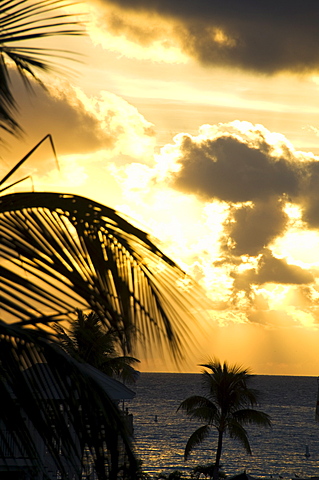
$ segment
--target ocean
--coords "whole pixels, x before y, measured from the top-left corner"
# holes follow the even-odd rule
[[[246,454],[242,447],[233,439],[225,437],[221,462],[223,471],[229,476],[245,471],[252,476],[270,478],[287,478],[294,479],[315,476],[319,476],[319,424],[315,420],[315,410],[317,398],[318,384],[316,377],[275,376],[259,375],[253,378],[252,386],[261,392],[260,404],[258,408],[271,416],[272,428],[268,429],[252,426],[247,426],[252,452],[252,456]],[[128,405],[129,411],[134,417],[134,437],[138,457],[142,460],[144,472],[153,476],[163,472],[168,474],[175,470],[189,474],[196,465],[211,463],[214,459],[217,437],[215,433],[192,452],[189,460],[184,463],[184,449],[189,436],[200,424],[190,420],[182,411],[176,412],[180,402],[189,396],[202,393],[199,374],[142,373],[135,386],[136,396]],[[305,456],[307,448],[310,454],[309,458]]]

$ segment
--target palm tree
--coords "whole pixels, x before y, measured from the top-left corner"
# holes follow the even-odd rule
[[[119,355],[117,350],[118,336],[115,330],[105,329],[99,317],[96,313],[92,312],[85,314],[80,310],[78,310],[76,319],[70,323],[70,327],[66,329],[59,324],[54,325],[59,337],[62,345],[66,352],[78,360],[82,360],[98,369],[110,377],[116,377],[128,383],[134,383],[137,372],[132,366],[140,361],[136,358],[125,355]]]
[[[254,409],[257,403],[259,393],[248,385],[252,377],[248,370],[236,365],[230,366],[225,361],[222,365],[217,359],[201,366],[206,368],[202,374],[202,381],[206,396],[191,396],[181,403],[178,410],[183,410],[193,419],[204,421],[205,425],[198,428],[190,437],[185,448],[185,461],[196,445],[202,443],[209,435],[212,428],[218,429],[218,440],[213,478],[218,479],[223,442],[223,438],[226,433],[240,442],[248,454],[252,454],[247,431],[245,425],[254,424],[265,427],[271,426],[270,417],[265,413]]]
[[[76,316],[77,309],[85,311],[91,310],[98,314],[105,326],[119,335],[122,351],[127,354],[132,352],[137,340],[144,343],[144,351],[169,345],[173,358],[180,359],[184,345],[191,336],[187,324],[198,315],[198,311],[192,310],[195,303],[203,312],[207,305],[203,293],[174,262],[162,253],[144,232],[136,228],[111,209],[83,197],[67,194],[26,192],[19,194],[4,195],[0,197],[0,260],[1,310],[9,322],[22,322],[26,325],[48,325],[61,320],[72,321]],[[30,86],[29,75],[37,78],[35,71],[56,68],[50,61],[52,55],[59,55],[59,51],[33,47],[30,43],[52,36],[63,35],[78,35],[82,33],[73,17],[59,10],[66,5],[64,0],[0,0],[0,126],[14,132],[18,126],[13,116],[15,105],[14,98],[10,88],[9,64],[13,62],[26,84]],[[11,186],[7,183],[11,176],[28,158],[37,145],[0,180],[0,195]],[[27,46],[16,46],[25,41]]]
[[[154,348],[160,349],[167,345],[173,358],[180,360],[183,354],[183,347],[191,340],[190,327],[200,309],[204,309],[207,302],[201,290],[191,279],[185,288],[178,282],[187,278],[182,270],[159,250],[147,235],[122,218],[113,210],[86,198],[69,194],[28,192],[0,196],[0,261],[1,313],[12,322],[21,322],[25,325],[50,325],[55,322],[71,321],[76,317],[78,309],[85,311],[91,310],[98,314],[105,327],[118,333],[122,351],[126,354],[132,354],[137,342],[142,342],[145,354],[150,354]]]
[[[4,458],[9,446],[6,432],[10,431],[21,452],[36,460],[38,469],[42,469],[42,461],[30,432],[25,426],[25,417],[29,419],[38,435],[43,439],[62,474],[64,466],[57,448],[58,440],[63,437],[63,455],[76,465],[84,447],[89,449],[99,479],[116,479],[120,464],[131,480],[136,477],[136,460],[125,428],[116,407],[93,377],[81,367],[83,365],[60,348],[59,340],[51,327],[56,323],[71,322],[76,318],[78,309],[85,311],[91,310],[99,316],[105,329],[116,333],[125,356],[132,352],[137,342],[143,342],[145,352],[167,347],[175,360],[180,360],[185,345],[191,338],[189,325],[199,313],[194,304],[204,310],[207,303],[203,293],[174,262],[164,255],[147,234],[136,228],[110,208],[82,197],[68,194],[24,192],[17,194],[5,194],[0,197],[0,388],[1,402],[0,457]],[[14,66],[27,86],[31,87],[31,78],[41,81],[37,73],[57,69],[50,59],[54,56],[65,56],[66,52],[37,47],[32,43],[51,36],[64,35],[80,35],[82,31],[72,17],[60,10],[65,4],[64,0],[0,0],[0,128],[12,134],[22,132],[16,117],[17,107],[11,87],[10,68]],[[69,412],[67,423],[62,419],[60,410],[41,395],[43,387],[52,388],[52,384],[34,368],[40,365],[48,366],[55,388],[65,395],[65,411]],[[11,188],[7,183],[11,176],[27,159],[36,146],[0,181],[1,193]],[[126,464],[120,462],[116,448],[118,435],[122,438]],[[81,445],[80,450],[66,427],[69,423],[77,434]],[[33,371],[32,375],[26,376],[25,371]],[[52,432],[52,420],[56,428]]]
[[[112,209],[85,198],[69,194],[25,192],[0,196],[0,369],[1,398],[5,398],[7,407],[2,409],[1,419],[6,428],[0,430],[0,457],[5,457],[1,446],[7,442],[4,432],[14,430],[15,425],[23,424],[25,413],[59,465],[59,453],[56,449],[57,442],[52,442],[51,418],[55,408],[47,409],[39,393],[34,399],[34,382],[43,380],[35,376],[30,384],[21,378],[21,372],[40,363],[49,365],[57,388],[72,394],[66,397],[67,409],[70,413],[68,421],[80,435],[82,452],[84,447],[90,450],[99,479],[116,478],[121,462],[114,447],[119,434],[124,443],[126,464],[125,470],[131,479],[136,476],[136,463],[133,451],[117,410],[93,378],[81,368],[81,363],[60,349],[60,340],[51,328],[55,324],[72,324],[79,309],[85,312],[91,310],[98,315],[105,329],[116,333],[123,354],[132,352],[137,342],[143,343],[145,353],[167,346],[174,359],[182,358],[184,346],[191,340],[190,327],[199,309],[204,309],[207,302],[203,293],[195,283],[188,279],[180,268],[160,251],[147,235],[125,220]],[[57,438],[64,438],[65,457],[76,462],[78,452],[56,410],[54,420]],[[22,429],[16,439],[32,457],[36,457],[36,449],[27,429]],[[27,154],[0,183],[4,186],[14,171],[27,159]],[[83,415],[79,417],[79,406],[74,400],[80,398]],[[2,192],[8,190],[8,185],[2,188]],[[41,457],[38,462],[41,469]]]
[[[0,128],[12,134],[17,134],[22,130],[16,118],[17,110],[17,105],[12,91],[10,73],[11,66],[15,67],[27,87],[31,87],[30,77],[42,83],[37,72],[49,72],[58,70],[57,65],[52,61],[52,57],[70,57],[70,52],[42,47],[43,39],[64,35],[79,35],[83,33],[79,25],[74,19],[74,15],[66,13],[63,8],[69,4],[63,0],[43,0],[39,1],[27,0],[0,0]]]

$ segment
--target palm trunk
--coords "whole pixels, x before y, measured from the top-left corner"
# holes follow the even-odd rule
[[[218,431],[219,434],[218,439],[218,443],[216,455],[216,459],[213,474],[213,480],[218,480],[219,476],[220,461],[222,450],[223,435],[223,431],[221,430]]]

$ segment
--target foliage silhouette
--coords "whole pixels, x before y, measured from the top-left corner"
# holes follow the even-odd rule
[[[39,437],[52,457],[56,467],[66,479],[68,465],[72,467],[72,473],[77,474],[76,478],[81,478],[81,464],[82,452],[85,447],[89,451],[98,479],[116,478],[120,468],[125,466],[128,478],[136,478],[138,468],[129,436],[124,425],[118,408],[98,381],[74,359],[68,355],[59,347],[56,339],[43,329],[33,329],[25,328],[21,325],[9,325],[0,321],[0,391],[2,403],[0,437],[0,456],[12,468],[12,457],[28,458],[35,474],[41,472],[46,475],[42,452],[38,448]],[[119,459],[117,441],[118,437],[122,438],[123,454]]]
[[[2,311],[12,321],[40,325],[75,318],[77,309],[86,311],[91,310],[98,314],[105,327],[113,329],[118,333],[123,353],[131,353],[138,340],[142,342],[145,352],[149,354],[155,348],[160,349],[167,345],[173,358],[179,360],[182,356],[183,347],[191,337],[188,321],[196,322],[192,308],[197,305],[205,307],[205,296],[199,287],[189,279],[187,289],[177,283],[187,278],[182,270],[159,250],[147,235],[119,216],[114,210],[85,198],[67,194],[28,192],[0,196],[0,279],[2,287]]]

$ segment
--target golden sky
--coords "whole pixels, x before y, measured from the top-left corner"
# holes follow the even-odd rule
[[[319,375],[319,31],[317,27],[319,4],[300,0],[287,3],[270,0],[266,2],[201,0],[197,1],[145,0],[92,0],[76,7],[87,14],[87,37],[58,40],[53,46],[81,52],[80,63],[71,64],[78,74],[65,79],[51,77],[47,92],[35,85],[35,96],[28,97],[17,77],[13,75],[16,97],[21,108],[20,121],[25,131],[24,139],[8,139],[7,147],[2,146],[2,167],[5,172],[47,133],[52,133],[59,157],[60,171],[56,168],[49,146],[44,145],[19,174],[31,175],[36,190],[66,191],[84,195],[126,214],[157,239],[160,247],[204,286],[212,302],[207,329],[198,339],[200,347],[189,356],[185,370],[198,371],[196,365],[213,356],[249,366],[257,374]],[[142,364],[142,369],[152,371],[170,370],[171,366],[156,359]]]

